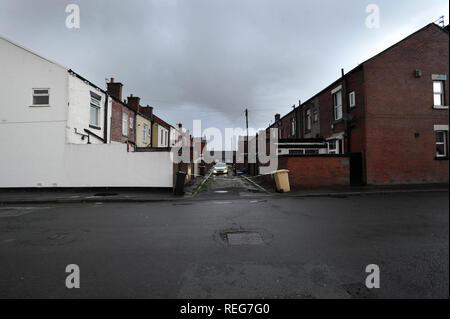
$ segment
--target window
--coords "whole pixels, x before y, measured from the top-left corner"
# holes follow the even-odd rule
[[[146,124],[144,124],[143,127],[143,142],[146,143],[147,143],[148,126],[147,124]]]
[[[433,81],[433,85],[434,101],[434,106],[439,106],[441,107],[445,105],[444,84],[446,82],[442,81]]]
[[[160,142],[162,147],[164,144],[164,133],[163,135],[164,131],[162,130],[160,130]]]
[[[354,91],[350,93],[349,94],[349,106],[351,107],[355,107],[356,105],[356,96]]]
[[[163,145],[168,146],[168,132],[165,132],[165,144]]]
[[[334,113],[334,117],[335,121],[339,121],[339,120],[343,119],[342,97],[342,91],[338,91],[335,93],[333,93],[333,99]]]
[[[314,111],[313,115],[313,119],[315,123],[317,123],[319,119],[318,111],[316,111],[318,110]]]
[[[328,153],[331,154],[339,154],[339,149],[338,140],[335,139],[333,140],[328,141]]]
[[[312,124],[311,121],[311,111],[309,108],[307,111],[306,109],[305,116],[305,127],[306,131],[310,131],[311,129]]]
[[[49,106],[49,100],[50,96],[49,95],[49,89],[33,89],[33,101],[32,106]]]
[[[123,113],[122,118],[122,135],[124,136],[128,136],[128,117],[127,113]]]
[[[132,117],[130,117],[129,120],[129,125],[130,129],[133,129],[134,123],[134,121]]]
[[[295,117],[292,117],[291,120],[291,136],[295,136],[296,134],[296,122]]]
[[[444,158],[448,156],[447,151],[447,131],[436,131],[436,157],[439,158]]]
[[[101,98],[100,96],[96,94],[91,92],[90,112],[90,125],[96,127],[100,126],[99,125],[99,121],[100,105]]]

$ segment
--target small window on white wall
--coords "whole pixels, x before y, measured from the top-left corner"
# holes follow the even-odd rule
[[[33,101],[32,106],[49,106],[50,102],[49,100],[50,98],[49,89],[33,89]]]
[[[128,117],[127,113],[123,113],[122,120],[122,135],[124,136],[128,136]]]
[[[354,91],[350,93],[349,94],[349,103],[350,107],[355,107],[356,105],[356,95]]]
[[[95,127],[99,127],[100,123],[100,117],[101,101],[101,97],[95,93],[91,92],[90,111],[90,125]]]

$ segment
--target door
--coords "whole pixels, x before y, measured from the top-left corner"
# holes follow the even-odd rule
[[[350,156],[350,182],[352,186],[362,186],[363,184],[363,168],[362,157],[362,153],[351,153]]]

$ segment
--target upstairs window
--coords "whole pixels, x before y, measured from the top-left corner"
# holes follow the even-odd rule
[[[316,124],[319,120],[319,115],[317,109],[316,111],[314,111],[313,116],[313,120]]]
[[[441,107],[443,107],[445,104],[444,83],[446,82],[442,81],[433,81],[434,106]]]
[[[311,111],[309,108],[307,111],[306,109],[305,116],[305,127],[306,131],[310,131],[312,126],[311,119]]]
[[[122,135],[124,136],[128,136],[128,117],[127,113],[123,113],[122,118]]]
[[[448,156],[447,143],[447,131],[436,131],[436,157],[439,158],[445,158]]]
[[[33,101],[32,106],[49,106],[50,103],[49,102],[50,97],[49,92],[51,90],[47,89],[33,89]]]
[[[147,124],[144,124],[143,127],[143,142],[146,143],[147,143],[147,139],[148,131],[149,128]]]
[[[99,117],[101,105],[101,98],[100,96],[96,94],[91,92],[90,112],[90,125],[95,127],[99,127]]]
[[[296,134],[296,122],[295,117],[292,117],[291,120],[291,136],[295,136]]]
[[[350,93],[349,94],[349,106],[352,108],[356,106],[356,95],[354,91]]]
[[[129,120],[129,125],[130,129],[133,129],[134,125],[134,121],[132,117],[130,117]]]
[[[338,91],[334,93],[333,94],[333,98],[334,116],[334,120],[337,121],[342,120],[343,118],[342,98],[342,91]]]

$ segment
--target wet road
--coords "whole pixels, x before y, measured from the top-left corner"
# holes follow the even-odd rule
[[[448,192],[435,193],[359,196],[344,198],[268,198],[247,197],[247,183],[232,178],[218,177],[201,196],[202,200],[184,201],[173,203],[125,204],[91,204],[51,205],[27,207],[0,207],[0,298],[80,298],[373,298],[448,298],[449,244]],[[364,285],[366,277],[365,266],[376,263],[381,268],[381,289],[367,290]],[[81,289],[68,290],[65,286],[67,264],[78,264],[81,271]],[[230,190],[233,195],[215,192]]]

